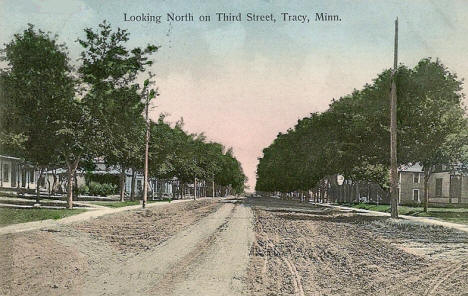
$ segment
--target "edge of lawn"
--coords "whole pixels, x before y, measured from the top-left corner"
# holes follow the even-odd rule
[[[464,207],[429,207],[427,213],[423,211],[423,206],[398,206],[399,214],[409,216],[415,217],[419,217],[432,218],[447,222],[468,225],[468,208]],[[344,206],[357,209],[361,209],[380,212],[390,213],[390,205],[386,205],[366,204],[362,203],[356,204],[339,204],[339,206]]]
[[[0,207],[0,227],[16,224],[45,220],[51,219],[52,220],[56,220],[64,218],[85,212],[88,209],[58,209],[36,208],[16,208]]]

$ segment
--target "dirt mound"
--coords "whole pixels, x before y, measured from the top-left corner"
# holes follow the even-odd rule
[[[128,212],[117,215],[111,215],[102,217],[86,222],[75,225],[75,229],[91,234],[94,238],[103,240],[115,247],[123,253],[138,253],[155,247],[186,227],[194,223],[218,209],[222,205],[210,200],[200,200],[191,202],[181,203],[160,207]]]

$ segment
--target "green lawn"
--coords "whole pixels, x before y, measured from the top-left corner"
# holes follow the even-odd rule
[[[427,213],[423,212],[423,207],[399,206],[399,214],[403,215],[423,217],[432,217],[441,220],[456,223],[468,224],[468,208],[435,208],[429,207]],[[353,205],[348,205],[348,206],[359,209],[364,209],[383,212],[390,212],[390,205],[382,205],[360,204],[355,204]]]
[[[42,220],[51,219],[60,219],[69,216],[81,213],[87,210],[82,209],[74,209],[70,210],[64,209],[24,209],[4,208],[0,208],[0,226],[4,226],[12,224],[22,223],[26,222]]]
[[[109,207],[113,208],[126,207],[126,206],[139,205],[140,203],[140,201],[138,200],[136,201],[126,201],[122,202],[118,201],[100,201],[90,202],[93,204]],[[148,200],[148,203],[161,202],[166,201],[170,201],[168,200]]]

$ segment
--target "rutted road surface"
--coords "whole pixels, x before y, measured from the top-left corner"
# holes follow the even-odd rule
[[[80,223],[0,236],[0,295],[245,295],[468,295],[468,233],[404,220],[393,220],[387,217],[364,215],[302,203],[272,199],[209,200],[205,199],[110,215]]]
[[[247,269],[250,249],[253,242],[252,213],[250,209],[236,202],[218,202],[219,200],[201,200],[194,202],[190,202],[108,216],[75,225],[19,234],[10,234],[1,238],[2,246],[11,250],[6,254],[2,253],[1,257],[4,264],[0,269],[2,278],[0,295],[241,295],[245,289],[244,278]],[[60,272],[53,272],[58,264]],[[28,246],[23,245],[26,240]]]
[[[86,280],[86,284],[82,292],[86,295],[172,295],[238,295],[242,290],[241,279],[245,272],[248,261],[249,250],[253,237],[251,225],[251,211],[243,205],[225,203],[215,212],[202,219],[196,224],[178,233],[154,249],[136,256],[125,262],[117,262],[109,266],[107,272],[95,275],[91,274]]]
[[[248,286],[250,295],[404,295],[468,295],[468,233],[433,225],[429,225],[405,220],[395,220],[388,217],[364,215],[289,201],[282,201],[270,199],[251,199],[246,202],[253,208],[256,238],[251,254],[249,267]]]

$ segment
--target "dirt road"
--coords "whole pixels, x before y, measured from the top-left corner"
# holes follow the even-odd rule
[[[295,202],[256,199],[247,203],[254,209],[256,241],[252,249],[248,275],[248,286],[250,295],[468,295],[468,233],[435,226],[429,226],[408,221],[396,221],[387,217],[365,216],[324,208],[316,208]]]
[[[234,202],[222,202],[203,200],[108,216],[75,225],[19,234],[12,234],[2,237],[1,295],[240,295],[245,288],[244,276],[248,265],[249,253],[254,237],[252,226],[252,214],[249,208]]]
[[[63,225],[41,230],[0,236],[0,295],[252,295],[468,295],[468,233],[435,226],[428,226],[410,221],[392,220],[387,217],[365,216],[293,201],[281,201],[273,199],[257,199],[235,200],[199,200],[110,215],[72,225]]]

